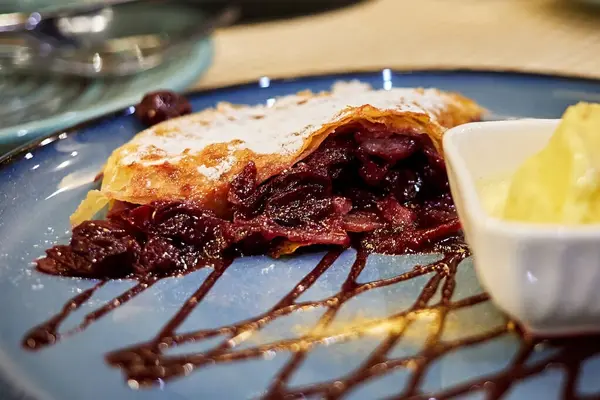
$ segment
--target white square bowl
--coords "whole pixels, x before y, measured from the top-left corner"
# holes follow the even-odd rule
[[[600,225],[589,225],[572,227],[508,222],[490,216],[483,207],[477,187],[478,180],[512,174],[526,159],[544,147],[558,125],[559,120],[517,120],[466,124],[450,130],[444,136],[444,151],[452,194],[468,242],[471,248],[478,277],[496,304],[509,315],[521,322],[528,331],[541,335],[561,335],[600,332]]]

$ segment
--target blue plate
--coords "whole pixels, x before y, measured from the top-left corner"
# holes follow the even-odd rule
[[[469,259],[459,265],[452,302],[477,304],[449,312],[441,322],[435,305],[441,293],[434,294],[429,306],[411,316],[411,323],[400,333],[401,321],[391,324],[378,323],[376,319],[401,314],[411,306],[432,275],[423,275],[393,284],[393,277],[413,270],[414,264],[433,261],[437,256],[370,256],[358,279],[360,283],[379,281],[387,284],[363,292],[342,305],[332,326],[359,330],[363,336],[339,336],[318,342],[301,356],[294,352],[313,340],[307,334],[326,309],[316,306],[281,316],[253,334],[238,336],[229,363],[217,355],[178,380],[159,381],[151,388],[136,389],[136,382],[125,380],[120,370],[105,363],[106,353],[152,339],[213,271],[205,268],[182,278],[164,279],[80,331],[36,353],[22,349],[21,342],[29,329],[55,315],[69,299],[96,285],[93,281],[45,276],[33,270],[32,263],[51,243],[68,241],[68,217],[93,184],[92,179],[112,150],[127,141],[141,128],[128,109],[55,134],[5,157],[0,163],[0,360],[4,386],[0,387],[1,398],[78,399],[188,399],[211,398],[243,399],[259,397],[272,387],[276,376],[282,379],[286,393],[311,392],[321,397],[325,388],[333,395],[344,392],[347,398],[377,398],[415,394],[428,398],[443,394],[479,400],[493,392],[511,399],[556,399],[572,393],[600,398],[600,375],[599,338],[583,338],[578,341],[544,342],[532,348],[482,293]],[[509,73],[467,72],[433,72],[395,73],[385,72],[314,77],[273,82],[263,79],[258,83],[190,94],[195,111],[225,100],[252,104],[307,88],[315,90],[327,89],[337,79],[361,79],[377,87],[404,86],[431,86],[465,93],[501,117],[559,117],[567,106],[581,100],[600,101],[600,82],[595,81]],[[221,276],[177,332],[210,331],[215,336],[166,351],[168,356],[209,352],[230,336],[214,329],[254,318],[272,308],[314,268],[324,253],[316,253],[276,260],[264,257],[240,258]],[[337,293],[354,260],[355,252],[349,249],[310,286],[296,302],[317,302]],[[129,281],[113,281],[102,287],[64,322],[62,333],[78,325],[87,314],[108,303],[135,284]],[[356,370],[369,377],[361,381],[352,380]],[[569,369],[559,363],[567,354]]]

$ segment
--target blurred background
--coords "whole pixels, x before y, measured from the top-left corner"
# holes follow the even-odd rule
[[[283,76],[341,70],[359,70],[386,67],[398,69],[451,68],[484,68],[554,73],[600,78],[600,1],[586,0],[364,0],[343,8],[292,19],[237,26],[219,31],[214,37],[217,50],[214,65],[198,86],[222,85],[232,81],[254,79],[259,75]],[[328,1],[309,0],[302,3],[317,5]],[[250,5],[262,2],[249,0]]]
[[[0,150],[5,150],[45,133],[135,103],[144,92],[158,88],[182,91],[199,88],[209,88],[256,80],[262,77],[279,78],[342,71],[357,71],[390,68],[398,70],[451,69],[485,69],[547,73],[600,79],[600,0],[203,0],[0,0]]]

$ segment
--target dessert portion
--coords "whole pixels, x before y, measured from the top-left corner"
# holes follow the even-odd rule
[[[472,124],[452,130],[444,138],[452,191],[473,259],[478,278],[496,305],[534,335],[549,336],[577,335],[600,332],[600,309],[598,305],[598,288],[600,276],[600,231],[597,224],[600,189],[598,147],[600,140],[598,105],[581,103],[568,109],[562,119],[503,121]]]
[[[356,246],[367,251],[397,254],[422,250],[444,239],[461,234],[451,197],[441,147],[441,138],[446,129],[462,123],[479,120],[483,110],[472,101],[456,94],[430,89],[397,89],[377,91],[361,83],[338,83],[331,92],[316,93],[306,92],[280,98],[270,105],[242,106],[219,104],[216,108],[164,122],[142,132],[112,154],[104,169],[101,189],[91,192],[72,217],[73,236],[69,245],[54,246],[37,265],[45,273],[99,278],[180,273],[216,260],[249,254],[269,254],[277,257],[313,245]],[[107,205],[109,210],[105,220],[92,220]]]
[[[481,184],[484,207],[494,216],[508,220],[537,223],[550,223],[568,225],[600,223],[600,104],[580,103],[567,109],[558,127],[544,148],[524,162],[511,177]]]

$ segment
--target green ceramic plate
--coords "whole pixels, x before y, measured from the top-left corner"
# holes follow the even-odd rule
[[[157,89],[184,90],[196,81],[201,73],[207,69],[212,58],[212,44],[208,39],[189,46],[189,51],[181,52],[181,56],[153,69],[137,75],[119,78],[86,79],[63,76],[34,76],[30,74],[4,71],[0,62],[0,92],[2,96],[0,103],[0,154],[39,136],[130,105],[139,101],[144,93]],[[44,10],[88,2],[91,0],[2,0],[0,7],[0,12],[29,12],[35,10]]]
[[[184,57],[178,59],[141,74],[125,78],[93,80],[68,77],[35,77],[23,75],[3,74],[0,70],[0,92],[2,96],[0,111],[0,151],[4,151],[44,134],[127,106],[138,102],[144,93],[157,89],[183,90],[196,81],[201,73],[207,69],[212,58],[212,44],[207,40],[199,43]]]

